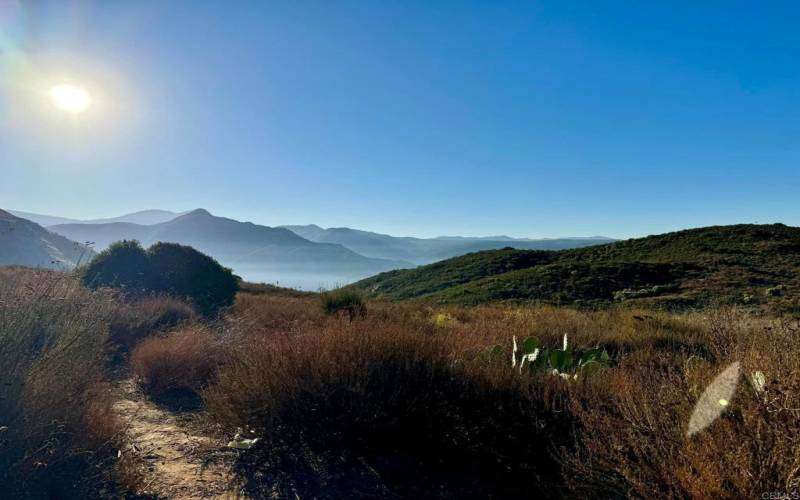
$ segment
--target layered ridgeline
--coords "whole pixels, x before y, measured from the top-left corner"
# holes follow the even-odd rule
[[[325,229],[315,225],[284,226],[302,237],[316,242],[340,244],[362,255],[375,258],[406,261],[417,265],[430,263],[473,252],[510,247],[521,249],[555,250],[584,247],[612,242],[613,239],[601,236],[589,237],[546,239],[523,239],[504,236],[480,237],[449,237],[429,238],[399,237],[343,227]]]
[[[146,246],[159,241],[178,243],[191,246],[213,257],[246,278],[261,281],[276,281],[283,277],[293,285],[299,282],[286,275],[299,273],[311,275],[308,287],[313,288],[323,281],[316,282],[314,276],[336,275],[337,279],[344,281],[351,277],[355,279],[391,269],[411,266],[409,262],[370,258],[360,255],[341,245],[312,242],[284,228],[268,227],[216,216],[203,209],[198,209],[168,221],[151,225],[136,224],[125,222],[101,223],[61,224],[48,227],[51,231],[78,241],[92,241],[97,249],[103,249],[115,241],[126,239],[136,239]]]
[[[0,266],[15,265],[53,269],[72,269],[77,265],[90,259],[95,255],[92,250],[83,245],[59,235],[51,233],[39,225],[29,220],[17,217],[6,211],[0,209]]]
[[[10,213],[18,217],[24,218],[46,227],[59,224],[102,224],[119,222],[123,222],[148,225],[166,222],[186,213],[178,213],[165,210],[152,209],[150,210],[145,210],[123,215],[118,217],[86,220],[72,219],[58,216],[46,215],[14,210],[9,210]]]
[[[800,312],[800,228],[775,224],[719,226],[694,229],[580,249],[553,251],[530,251],[506,249],[474,253],[413,269],[388,272],[361,281],[351,286],[365,290],[369,296],[396,299],[423,298],[435,301],[471,304],[508,300],[537,301],[556,304],[599,305],[617,301],[668,307],[694,307],[717,301],[730,303],[771,304]]]

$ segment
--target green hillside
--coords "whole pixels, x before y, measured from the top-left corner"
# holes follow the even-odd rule
[[[404,299],[419,298],[442,302],[474,304],[496,301],[537,301],[567,305],[599,306],[617,302],[663,307],[693,307],[718,302],[768,305],[785,310],[800,310],[800,228],[775,224],[720,226],[693,229],[585,248],[556,251],[531,251],[507,249],[479,252],[412,269],[383,273],[353,284],[375,298]]]

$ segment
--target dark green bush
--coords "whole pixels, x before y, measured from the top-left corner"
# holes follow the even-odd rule
[[[113,244],[91,261],[84,271],[82,279],[84,284],[90,288],[109,287],[119,288],[135,295],[147,293],[166,294],[185,299],[191,302],[202,315],[209,316],[216,315],[221,308],[232,304],[237,290],[237,281],[231,270],[222,266],[214,259],[188,246],[170,243],[157,243],[145,251],[137,241],[122,241]]]
[[[345,289],[341,288],[322,294],[322,307],[326,314],[346,313],[351,321],[357,317],[364,317],[366,314],[366,303],[363,295],[360,291],[353,289]]]
[[[200,313],[207,316],[216,314],[223,307],[232,305],[238,288],[237,281],[231,270],[222,266],[215,260],[189,246],[163,242],[152,245],[148,251],[152,276],[151,289],[175,296],[187,298],[193,303]]]
[[[146,289],[150,278],[149,273],[150,268],[147,253],[138,241],[132,240],[122,240],[114,243],[95,257],[85,268],[82,278],[83,284],[91,288],[111,287],[124,289],[133,293],[140,293]]]

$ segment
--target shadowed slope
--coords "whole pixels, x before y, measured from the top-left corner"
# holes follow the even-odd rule
[[[500,300],[534,300],[553,303],[607,303],[615,300],[678,306],[694,306],[718,300],[751,304],[775,303],[794,310],[800,292],[800,228],[776,224],[720,226],[694,229],[586,248],[548,252],[526,251],[507,249],[475,253],[410,270],[391,271],[354,284],[376,297],[395,298],[425,298],[445,302],[477,303]]]
[[[71,269],[81,262],[90,259],[95,253],[83,245],[57,234],[52,233],[35,223],[15,216],[6,211],[0,210],[0,265],[18,265],[57,269]]]

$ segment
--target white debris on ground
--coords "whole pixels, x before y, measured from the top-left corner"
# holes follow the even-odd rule
[[[161,408],[147,399],[138,391],[134,382],[127,380],[119,385],[120,398],[114,405],[114,409],[126,428],[127,446],[120,450],[119,456],[131,461],[144,479],[137,494],[155,496],[177,500],[220,498],[245,498],[232,471],[232,464],[238,452],[225,446],[225,442],[205,434],[200,430],[193,417],[174,413]]]

